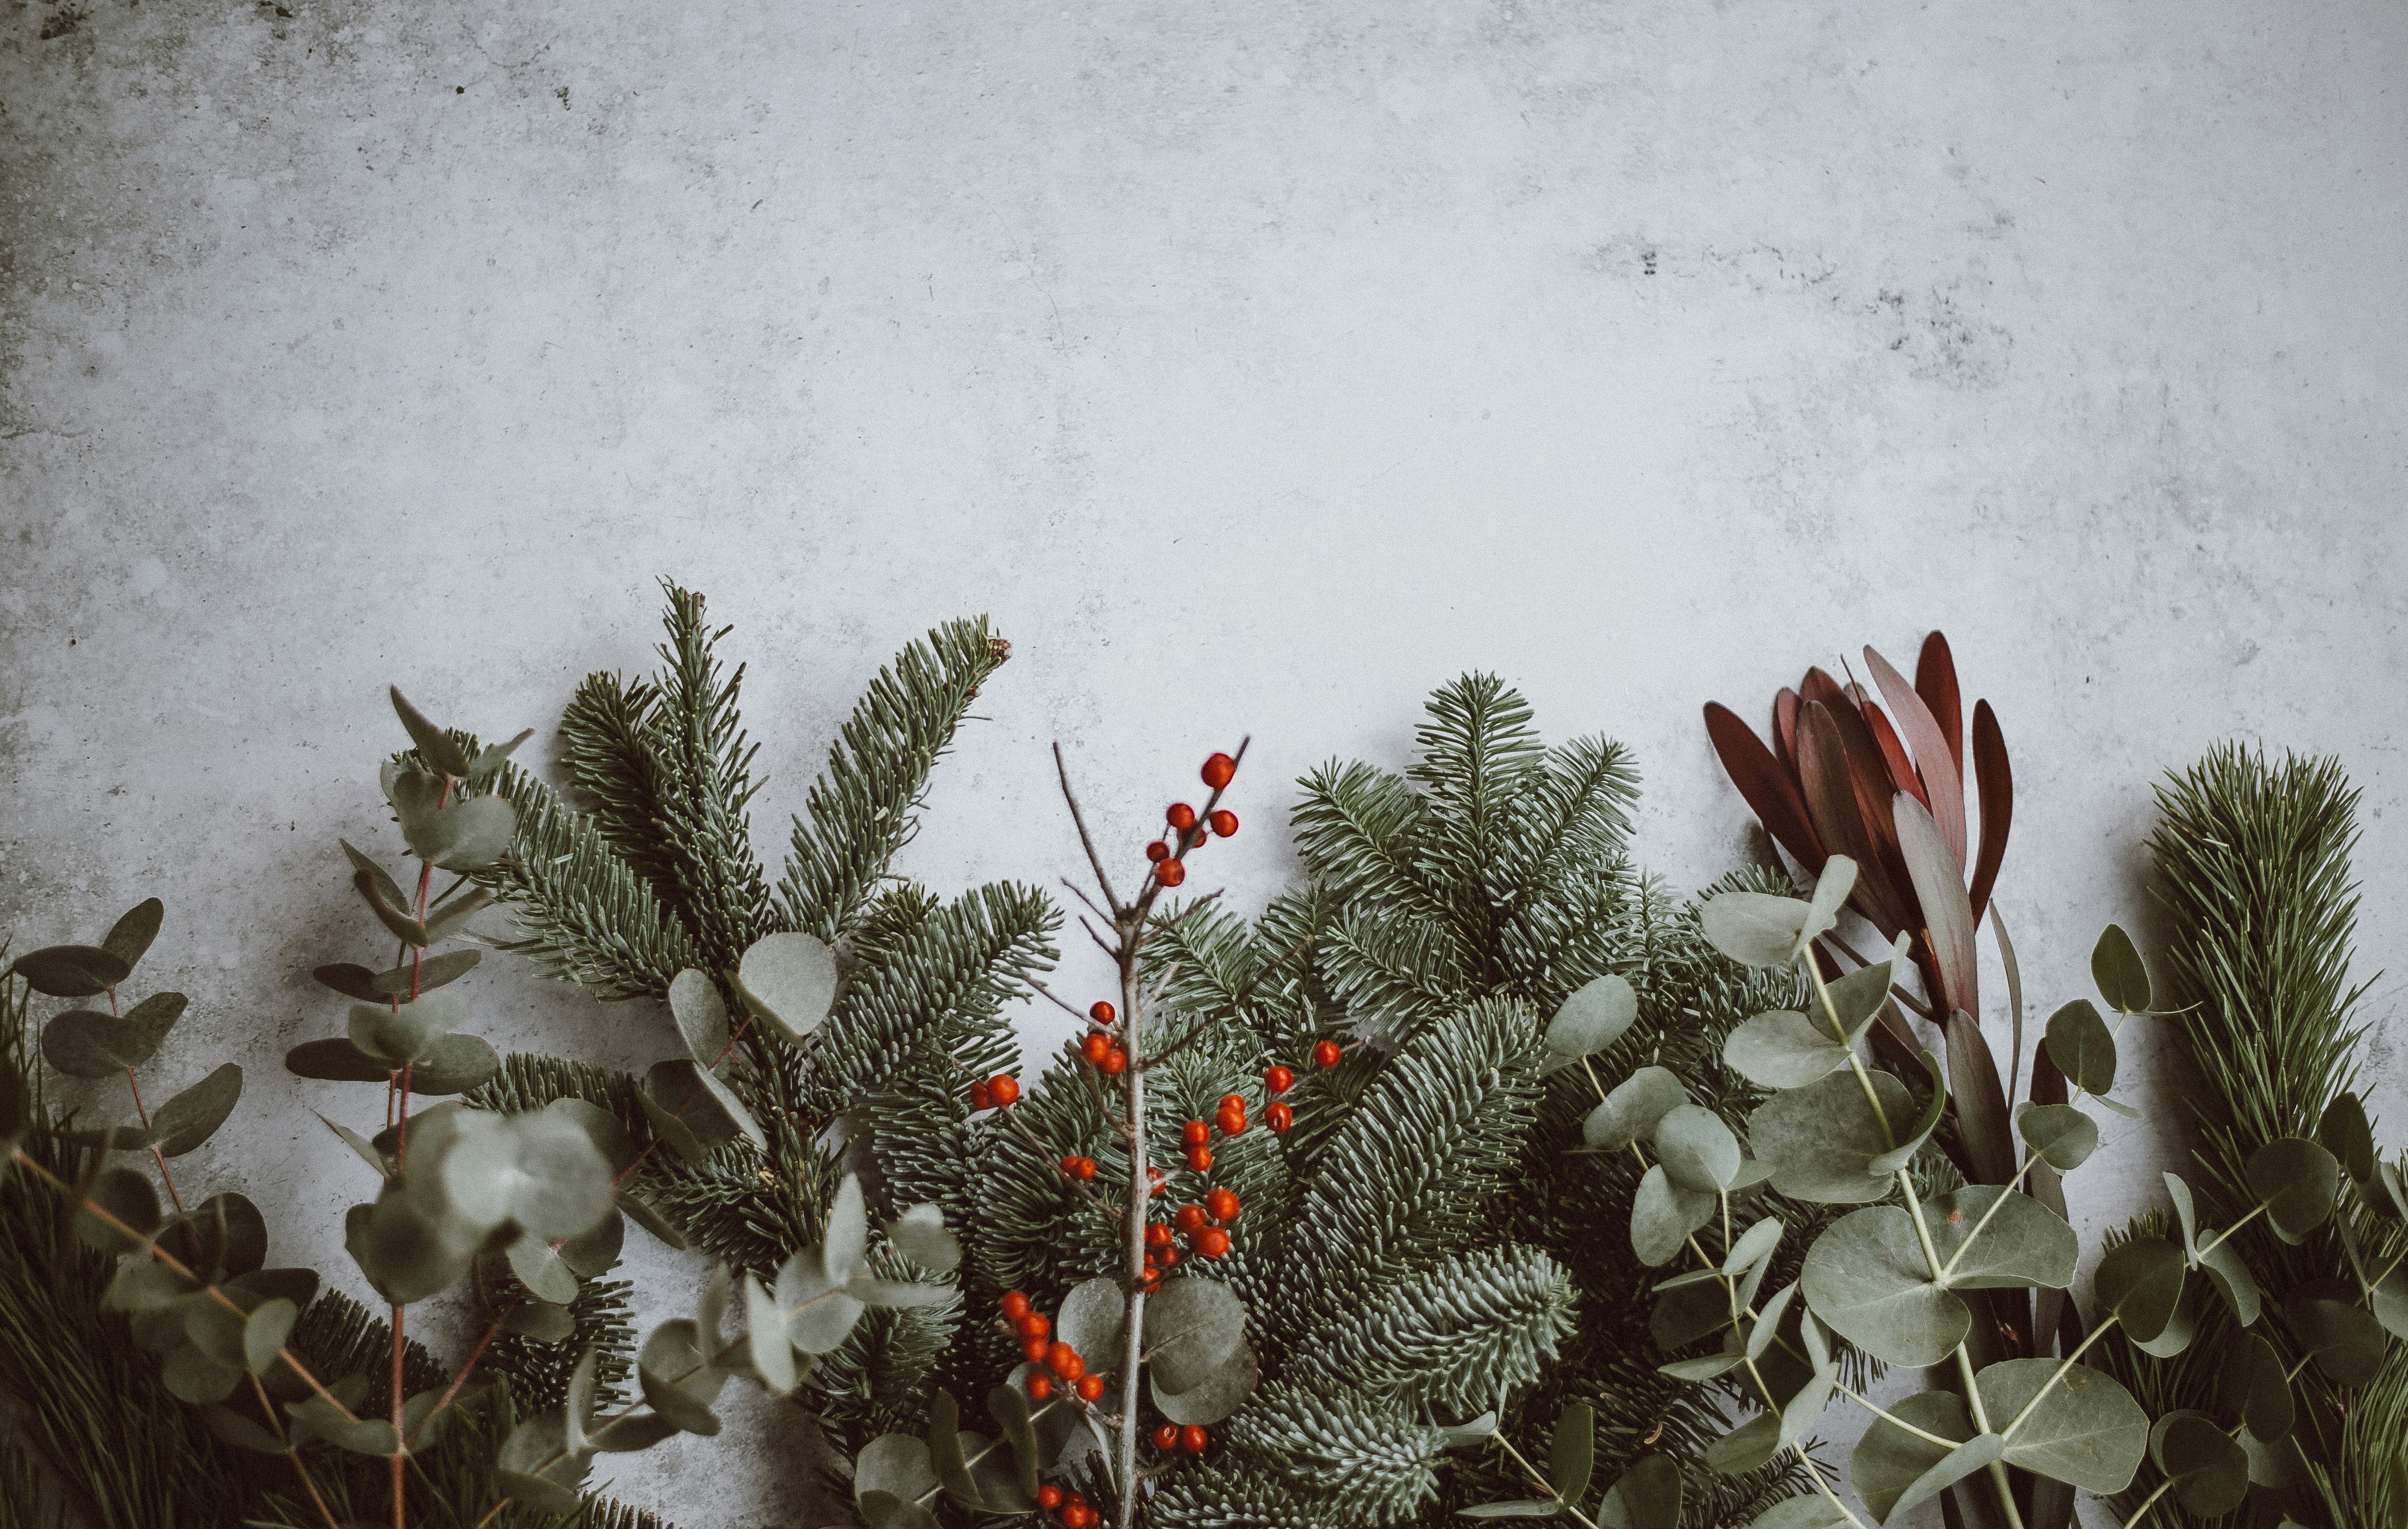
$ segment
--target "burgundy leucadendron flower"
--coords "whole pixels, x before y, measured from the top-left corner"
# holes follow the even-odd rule
[[[1922,645],[1913,685],[1869,645],[1863,653],[1881,700],[1853,680],[1843,686],[1818,666],[1775,698],[1770,748],[1732,710],[1713,702],[1703,707],[1706,726],[1723,765],[1772,839],[1812,878],[1833,853],[1850,856],[1860,868],[1849,903],[1888,938],[1906,933],[1944,1036],[1950,1085],[1959,1118],[1960,1164],[1976,1181],[2002,1182],[2013,1170],[2013,1150],[1998,1069],[1979,1032],[1974,932],[1985,911],[2004,853],[2012,815],[2012,777],[1999,724],[1986,700],[1974,705],[1971,742],[1980,837],[1973,838],[1966,800],[1966,752],[1959,687],[1947,640],[1936,631]],[[1911,1033],[1893,1008],[1874,1033],[1885,1050],[1911,1065],[1917,1054]]]

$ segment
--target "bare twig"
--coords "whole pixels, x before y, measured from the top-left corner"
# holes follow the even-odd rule
[[[1117,908],[1123,906],[1113,890],[1067,775],[1067,767],[1060,746],[1058,741],[1052,746],[1061,790],[1083,848],[1106,901]]]

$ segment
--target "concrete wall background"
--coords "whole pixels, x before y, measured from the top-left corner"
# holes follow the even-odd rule
[[[2363,791],[2364,975],[2403,946],[2401,383],[2408,12],[2389,4],[1266,5],[403,4],[13,3],[0,18],[0,923],[25,943],[93,936],[140,896],[164,895],[170,920],[145,976],[194,996],[169,1076],[230,1054],[251,1070],[244,1114],[194,1165],[265,1206],[283,1256],[345,1274],[337,1228],[351,1185],[278,1056],[338,1016],[306,967],[370,954],[333,837],[394,849],[372,778],[397,737],[380,687],[489,734],[552,725],[578,676],[648,661],[660,573],[710,592],[766,747],[765,851],[859,685],[900,641],[951,614],[990,611],[1017,651],[942,777],[910,868],[945,887],[1073,868],[1043,744],[1064,739],[1111,836],[1132,848],[1206,750],[1253,732],[1247,833],[1204,868],[1257,905],[1288,870],[1275,828],[1298,771],[1335,753],[1401,763],[1426,690],[1471,665],[1522,684],[1552,736],[1603,728],[1633,744],[1649,780],[1639,852],[1680,886],[1703,883],[1745,851],[1744,816],[1696,721],[1707,697],[1759,717],[1775,687],[1870,640],[1900,661],[1937,624],[2005,723],[2020,795],[2002,896],[2038,1008],[2079,993],[2099,924],[2150,922],[2140,882],[2152,779],[2229,736],[2340,755]],[[805,1520],[786,1488],[796,1434],[739,1431],[622,1465],[623,1490],[695,1529]],[[498,975],[478,989],[487,1034],[635,1062],[671,1049],[666,1018]],[[2086,1229],[2116,1220],[2151,1189],[2164,1129],[2117,1126],[2074,1190]],[[2370,994],[2379,1104],[2401,1115],[2397,979]],[[649,1318],[682,1308],[694,1276],[666,1259],[645,1266]]]

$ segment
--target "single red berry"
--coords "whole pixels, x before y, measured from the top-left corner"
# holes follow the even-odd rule
[[[1089,1016],[1093,1022],[1102,1025],[1111,1025],[1117,1018],[1115,1007],[1109,1001],[1099,1000],[1091,1006]]]
[[[1091,1403],[1100,1400],[1105,1389],[1104,1378],[1098,1375],[1090,1374],[1082,1378],[1077,1383],[1077,1392],[1082,1400]]]
[[[1207,1258],[1219,1259],[1227,1253],[1230,1248],[1230,1237],[1226,1232],[1217,1227],[1209,1227],[1197,1234],[1195,1244],[1195,1251]]]
[[[1144,1236],[1146,1246],[1157,1247],[1168,1244],[1172,1239],[1174,1234],[1169,1226],[1157,1222],[1148,1223]],[[1182,1217],[1185,1209],[1194,1207],[1182,1207]],[[1186,1230],[1182,1222],[1181,1230]]]
[[[1169,858],[1171,854],[1170,847],[1166,841],[1157,839],[1147,844],[1145,853],[1148,860],[1153,863],[1158,864]]]
[[[1027,1394],[1034,1400],[1044,1401],[1050,1397],[1053,1387],[1053,1379],[1049,1375],[1039,1372],[1029,1376],[1026,1382]]]
[[[1180,1448],[1189,1454],[1201,1455],[1209,1446],[1209,1435],[1201,1425],[1190,1424],[1180,1429]]]
[[[1125,1070],[1127,1064],[1126,1052],[1122,1048],[1115,1046],[1109,1049],[1098,1065],[1101,1071],[1110,1076],[1118,1076]]]
[[[1180,1232],[1191,1235],[1199,1231],[1207,1224],[1208,1217],[1204,1206],[1189,1203],[1179,1207],[1175,1214],[1175,1222]]]
[[[1178,1248],[1167,1246],[1157,1250],[1157,1265],[1164,1270],[1176,1265],[1181,1256]]]
[[[1111,1048],[1110,1037],[1100,1031],[1090,1031],[1082,1039],[1080,1045],[1081,1054],[1092,1065],[1099,1065],[1105,1055]]]
[[[1197,820],[1197,815],[1192,807],[1184,803],[1174,803],[1166,811],[1166,821],[1171,828],[1182,833],[1194,827]]]
[[[1146,1273],[1150,1278],[1156,1271],[1159,1262],[1160,1248],[1149,1248],[1144,1254],[1144,1262]]]
[[[1191,1170],[1200,1173],[1210,1170],[1213,1158],[1212,1152],[1209,1147],[1197,1146],[1189,1149],[1186,1154],[1186,1162]]]
[[[1037,1495],[1038,1506],[1042,1509],[1050,1511],[1061,1506],[1064,1500],[1063,1488],[1051,1482],[1039,1487]]]
[[[1160,1169],[1149,1168],[1150,1181],[1149,1195],[1157,1196],[1167,1193],[1168,1186],[1167,1178]]]
[[[1266,1086],[1268,1092],[1275,1094],[1285,1093],[1294,1086],[1295,1077],[1293,1070],[1283,1065],[1275,1065],[1268,1068],[1264,1075]]]
[[[1088,1505],[1082,1494],[1075,1491],[1071,1491],[1068,1495],[1066,1506],[1081,1508],[1085,1508]]]
[[[1064,1380],[1075,1381],[1085,1372],[1082,1358],[1068,1343],[1056,1340],[1050,1345],[1045,1362],[1050,1370]]]
[[[1312,1058],[1316,1066],[1326,1069],[1336,1066],[1342,1059],[1343,1053],[1342,1049],[1335,1040],[1325,1039],[1316,1043],[1312,1051]]]
[[[1237,814],[1225,808],[1212,811],[1208,820],[1212,832],[1223,838],[1232,836],[1239,831],[1240,822]]]
[[[1014,1289],[1002,1296],[999,1304],[1003,1316],[1015,1322],[1029,1312],[1032,1304],[1026,1294]]]
[[[1020,1085],[1015,1079],[1007,1075],[999,1075],[988,1082],[990,1094],[996,1106],[999,1107],[1013,1105],[1020,1096]]]
[[[1020,1336],[1025,1339],[1047,1338],[1052,1333],[1051,1320],[1043,1313],[1032,1310],[1018,1318],[1015,1324]]]
[[[1243,1134],[1247,1124],[1247,1118],[1242,1111],[1224,1108],[1216,1113],[1215,1125],[1224,1136],[1232,1136]]]
[[[1156,878],[1165,888],[1175,888],[1182,884],[1185,878],[1185,868],[1182,861],[1176,858],[1163,860],[1155,868]]]
[[[971,1108],[975,1113],[994,1108],[991,1089],[986,1082],[979,1082],[971,1086],[968,1094]]]
[[[1292,1126],[1294,1120],[1293,1107],[1283,1102],[1274,1102],[1266,1108],[1266,1122],[1275,1134],[1283,1134]]]
[[[1202,1120],[1191,1120],[1183,1125],[1182,1135],[1182,1144],[1188,1147],[1197,1147],[1208,1145],[1211,1139],[1210,1129]]]
[[[1234,777],[1236,762],[1229,754],[1216,751],[1208,757],[1200,772],[1202,780],[1209,788],[1217,791],[1225,788]]]
[[[1248,1105],[1243,1095],[1233,1093],[1225,1094],[1218,1100],[1218,1109],[1244,1111]]]
[[[1026,1337],[1023,1344],[1024,1356],[1032,1364],[1041,1364],[1049,1345],[1048,1338],[1041,1336]]]
[[[1154,1432],[1154,1442],[1157,1450],[1166,1452],[1175,1450],[1180,1442],[1180,1431],[1177,1425],[1166,1423],[1158,1427]]]
[[[1066,1529],[1090,1529],[1096,1522],[1095,1511],[1081,1502],[1065,1506],[1061,1512],[1060,1519]]]
[[[1232,1222],[1241,1214],[1241,1203],[1238,1194],[1227,1187],[1215,1187],[1207,1195],[1205,1207],[1212,1221],[1226,1224]]]

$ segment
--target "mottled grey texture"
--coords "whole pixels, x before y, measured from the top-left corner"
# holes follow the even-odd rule
[[[1744,850],[1743,816],[1697,724],[1708,696],[1759,717],[1775,686],[1870,639],[1900,660],[1937,623],[2015,749],[2019,826],[2002,888],[2036,1007],[2076,994],[2098,924],[2137,920],[2151,779],[2229,735],[2339,753],[2365,791],[2366,967],[2401,948],[2402,244],[2408,11],[2396,5],[1238,4],[1125,6],[486,4],[16,3],[0,20],[0,779],[7,792],[0,915],[22,941],[87,935],[148,893],[170,907],[154,966],[196,999],[171,1076],[223,1050],[251,1069],[245,1115],[194,1169],[252,1189],[293,1251],[342,1270],[335,1225],[356,1186],[277,1056],[337,1016],[302,970],[370,952],[332,837],[394,848],[372,773],[396,738],[382,684],[488,734],[552,724],[579,674],[647,660],[659,572],[708,590],[741,656],[777,814],[792,807],[849,697],[894,646],[941,617],[986,609],[1018,647],[941,780],[911,867],[944,885],[1072,868],[1041,745],[1060,736],[1124,853],[1208,748],[1254,732],[1244,836],[1198,867],[1257,902],[1280,878],[1283,780],[1334,752],[1400,760],[1424,691],[1473,664],[1523,684],[1555,734],[1607,728],[1634,744],[1649,779],[1641,849],[1679,885],[1702,883]],[[762,1451],[735,1439],[666,1447],[622,1473],[691,1529],[783,1521]],[[638,1060],[670,1048],[666,1018],[501,977],[479,986],[492,1032]],[[2075,1193],[2093,1228],[2149,1192],[2163,1130],[2119,1126]],[[647,1265],[649,1313],[681,1307],[693,1276],[668,1260]],[[2390,1038],[2376,1053],[2391,1115],[2402,1105]]]

